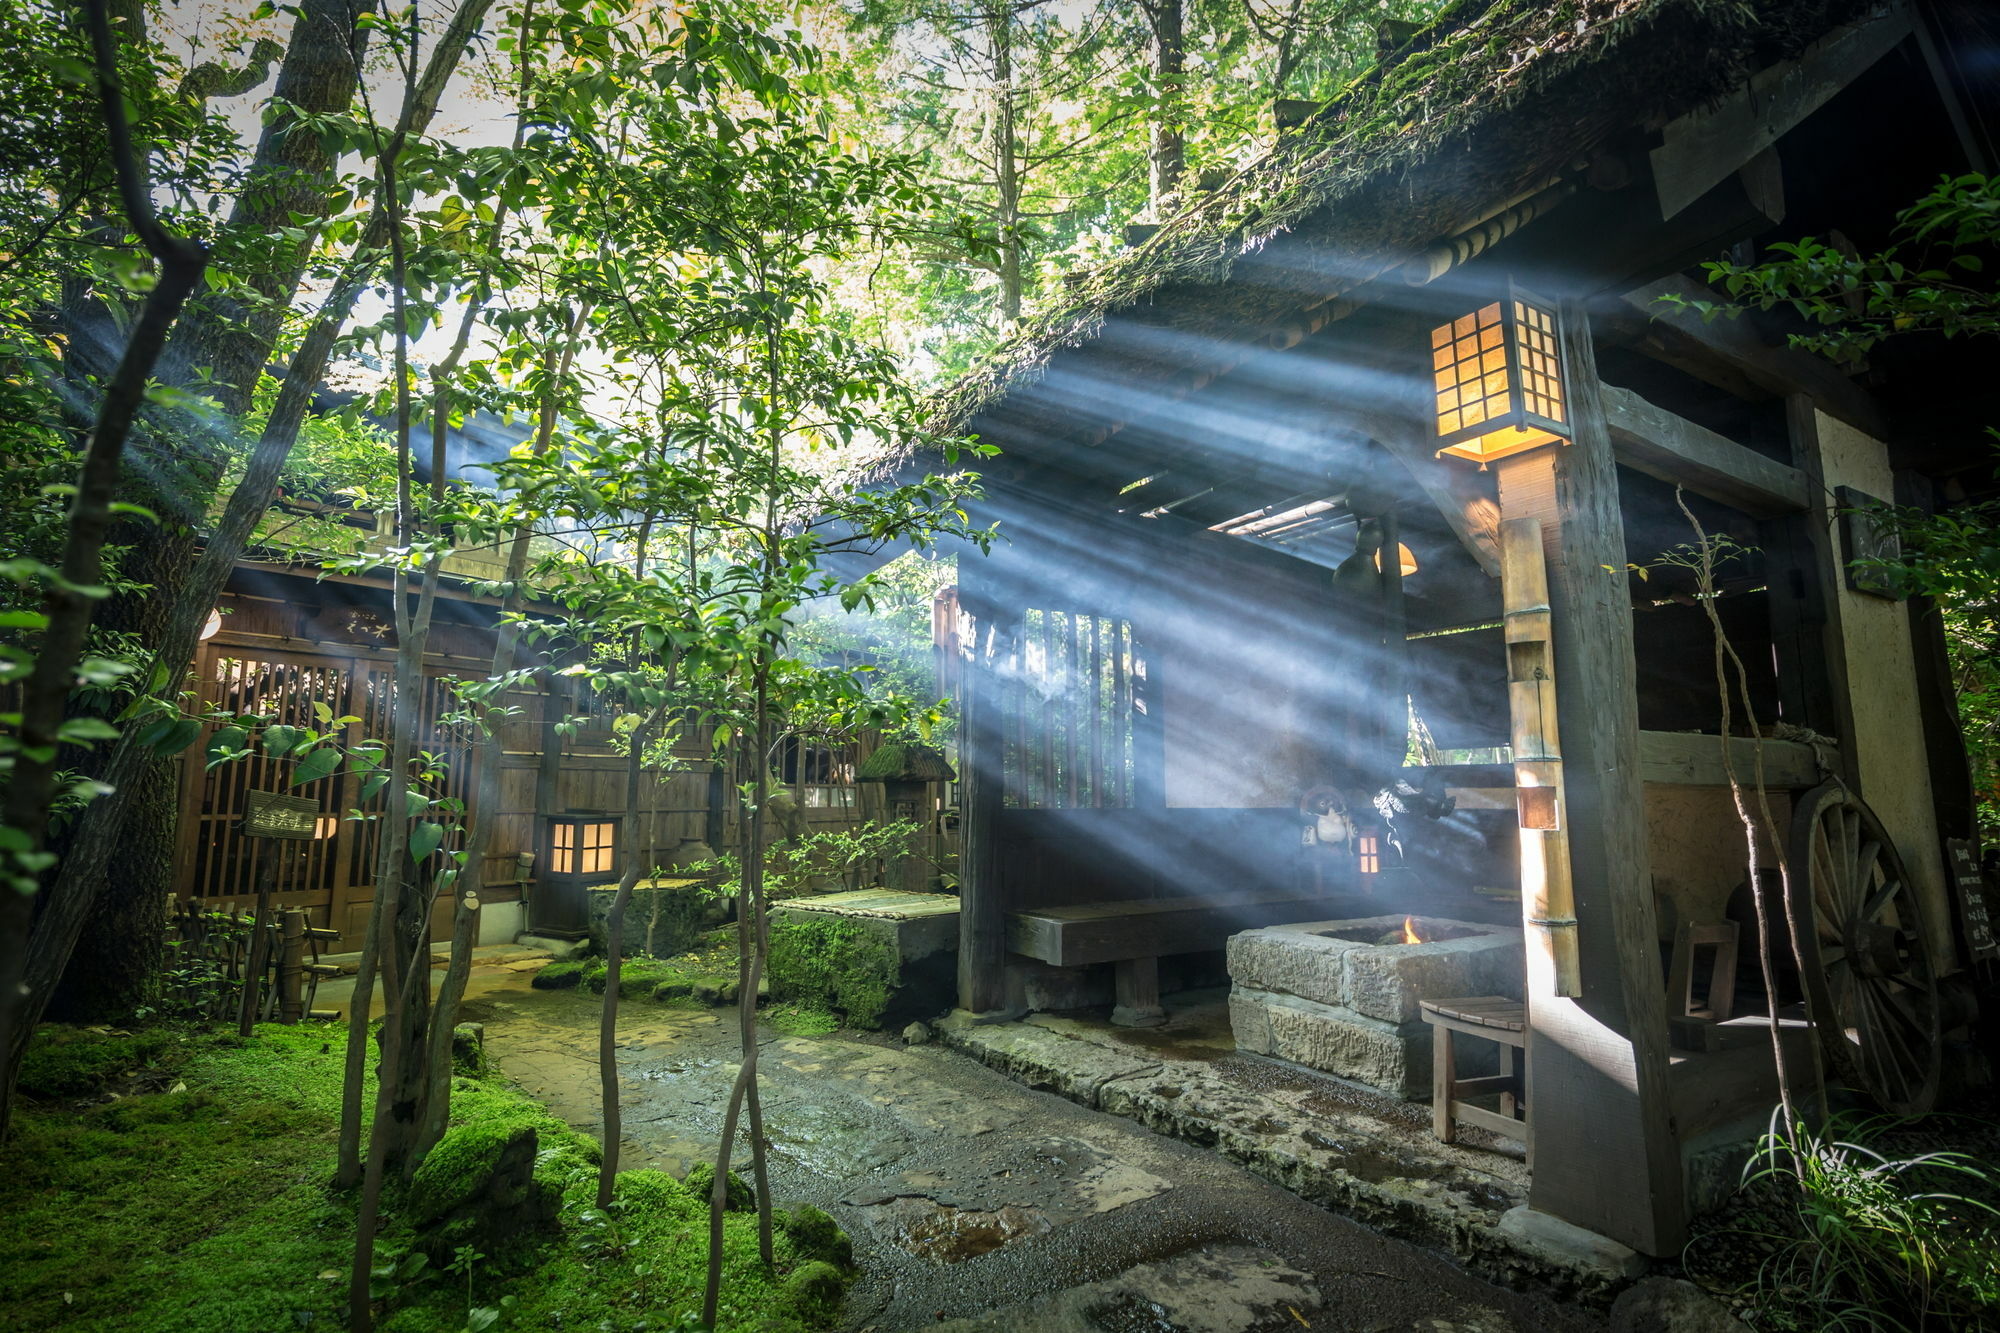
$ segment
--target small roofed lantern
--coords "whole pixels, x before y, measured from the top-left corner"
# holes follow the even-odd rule
[[[589,888],[615,882],[618,877],[620,817],[603,812],[571,812],[545,816],[540,868],[529,904],[529,926],[532,934],[579,940],[590,932]]]
[[[619,816],[600,813],[573,813],[550,816],[548,832],[548,854],[544,872],[547,877],[586,886],[604,883],[617,878]]]
[[[1431,336],[1438,452],[1477,461],[1483,470],[1491,461],[1545,445],[1570,442],[1567,395],[1552,306],[1511,287],[1508,296],[1434,329]]]

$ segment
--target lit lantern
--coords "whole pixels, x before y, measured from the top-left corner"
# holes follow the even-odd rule
[[[580,939],[589,934],[591,917],[588,889],[614,882],[618,878],[619,816],[596,812],[572,812],[546,817],[542,856],[529,906],[530,932],[557,938]]]
[[[1399,543],[1396,549],[1400,576],[1406,578],[1415,575],[1419,569],[1418,561],[1408,545]],[[1384,564],[1382,551],[1378,549],[1375,555],[1375,567],[1378,573],[1382,572]]]
[[[1553,307],[1512,289],[1507,297],[1433,330],[1431,338],[1435,393],[1438,452],[1472,460],[1484,467],[1493,460],[1570,438],[1564,381]]]
[[[548,854],[545,864],[547,876],[585,885],[607,882],[617,876],[616,864],[618,817],[595,813],[554,816],[550,818]]]
[[[1379,835],[1362,835],[1356,841],[1357,870],[1360,874],[1370,876],[1377,874],[1381,871],[1381,853]]]

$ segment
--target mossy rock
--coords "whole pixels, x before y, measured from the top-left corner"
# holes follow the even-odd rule
[[[575,988],[582,982],[586,966],[583,962],[575,960],[563,960],[548,964],[536,972],[530,982],[533,988],[554,990]]]
[[[458,1076],[473,1078],[483,1077],[488,1068],[484,1046],[484,1025],[475,1023],[463,1023],[455,1026],[453,1031],[452,1052],[453,1073]]]
[[[810,1204],[799,1204],[776,1212],[774,1222],[791,1241],[800,1258],[833,1265],[843,1271],[853,1267],[852,1242],[829,1213]]]
[[[836,1323],[848,1280],[842,1270],[827,1262],[813,1261],[802,1264],[786,1277],[782,1286],[782,1298],[791,1315],[811,1327],[829,1327]]]
[[[436,1260],[463,1244],[497,1247],[549,1226],[555,1220],[560,1200],[534,1177],[540,1139],[534,1125],[499,1122],[468,1125],[449,1131],[429,1153],[413,1177],[405,1201],[405,1214],[416,1230],[421,1247]]]
[[[829,917],[823,919],[774,922],[771,928],[769,968],[774,997],[810,1008],[842,1013],[851,1027],[879,1028],[892,1005],[901,976],[901,963],[894,945],[858,922]]]
[[[735,1172],[731,1170],[725,1193],[725,1211],[751,1211],[756,1207],[755,1192],[751,1185]],[[690,1168],[682,1183],[695,1198],[706,1204],[711,1196],[714,1180],[714,1166],[708,1162],[699,1162]]]

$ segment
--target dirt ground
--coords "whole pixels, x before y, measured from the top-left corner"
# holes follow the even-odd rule
[[[1574,1333],[1604,1328],[1601,1316],[1499,1288],[1467,1274],[1440,1255],[1384,1236],[1305,1202],[1211,1152],[1015,1083],[986,1066],[942,1048],[853,1033],[798,1039],[764,1029],[759,1053],[775,1193],[826,1207],[852,1235],[862,1275],[845,1305],[849,1333],[899,1333],[917,1329],[1046,1330],[1052,1333],[1269,1333],[1284,1329],[1398,1333]],[[733,1012],[672,1009],[635,1001],[620,1016],[625,1163],[680,1171],[712,1155],[738,1054]],[[487,1051],[501,1071],[579,1128],[599,1133],[595,1047],[598,996],[531,989],[532,965],[517,961],[476,967],[464,1019],[485,1024]]]

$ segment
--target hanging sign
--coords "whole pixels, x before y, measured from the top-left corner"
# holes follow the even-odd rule
[[[1996,938],[1990,900],[1973,842],[1965,839],[1946,839],[1946,848],[1949,867],[1957,892],[1969,950],[1974,962],[2000,958],[2000,938]]]
[[[318,801],[308,798],[254,790],[246,791],[246,807],[242,831],[246,836],[294,840],[310,840],[316,837],[317,824],[321,811]]]

